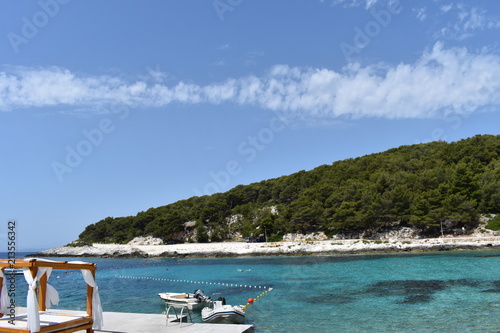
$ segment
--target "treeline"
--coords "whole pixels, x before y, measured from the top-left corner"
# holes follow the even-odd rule
[[[340,233],[348,234],[374,232],[397,225],[417,228],[423,234],[431,236],[443,233],[450,233],[457,229],[469,230],[477,225],[480,214],[495,214],[500,212],[500,136],[479,135],[474,137],[451,143],[441,141],[400,147],[383,152],[335,162],[331,165],[322,165],[310,171],[302,171],[289,175],[244,186],[240,185],[224,193],[217,193],[210,196],[194,197],[157,208],[151,208],[134,216],[113,218],[109,217],[88,226],[79,236],[80,242],[100,242],[125,243],[137,236],[153,235],[166,241],[183,240],[188,235],[193,235],[190,240],[200,242],[221,241],[236,233],[246,237],[264,234],[271,240],[278,240],[286,233],[303,233],[323,231],[329,235]]]

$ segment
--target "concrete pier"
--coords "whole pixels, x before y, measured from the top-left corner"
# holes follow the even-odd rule
[[[151,332],[186,333],[237,333],[254,333],[253,325],[237,324],[220,324],[198,323],[192,323],[184,321],[181,326],[174,315],[169,315],[169,322],[167,326],[166,321],[166,315],[162,314],[146,314],[130,313],[104,312],[104,325],[102,329],[94,332],[113,333],[147,333]]]
[[[159,332],[172,333],[254,333],[254,329],[253,325],[237,324],[223,324],[195,323],[187,322],[185,314],[184,319],[181,326],[179,321],[174,314],[169,314],[169,321],[168,326],[166,320],[167,318],[165,314],[152,314],[132,313],[110,312],[103,312],[103,318],[104,324],[101,330],[95,330],[96,333],[157,333]],[[86,311],[80,311],[57,309],[52,310],[47,310],[46,313],[55,312],[78,315],[86,315]],[[26,307],[16,307],[16,314],[26,314]],[[85,331],[78,331],[78,333],[85,333]]]

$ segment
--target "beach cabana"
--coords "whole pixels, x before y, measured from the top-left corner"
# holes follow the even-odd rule
[[[95,329],[100,329],[102,325],[102,310],[95,278],[96,264],[77,261],[55,261],[39,259],[0,259],[0,332],[12,333],[23,332],[37,332],[44,333],[48,332],[67,333],[84,330],[88,333],[93,333]],[[87,285],[86,311],[79,315],[64,313],[64,310],[49,310],[51,304],[57,305],[59,298],[58,292],[48,282],[53,269],[58,270],[80,270]],[[9,298],[9,291],[23,287],[12,282],[12,269],[21,269],[27,284],[28,290],[26,313],[18,315]]]

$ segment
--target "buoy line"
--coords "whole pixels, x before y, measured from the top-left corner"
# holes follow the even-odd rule
[[[265,295],[267,295],[271,290],[272,292],[273,288],[269,288],[269,289],[263,292],[255,298],[249,298],[247,301],[246,305],[242,306],[241,308],[244,310],[251,304],[255,302]]]
[[[231,283],[215,282],[195,281],[191,280],[171,279],[151,277],[124,276],[117,275],[114,277],[121,278],[129,279],[146,280],[164,281],[169,282],[177,282],[197,284],[214,285],[218,285],[231,287],[235,287],[255,289],[267,289],[266,293],[267,292],[274,289],[266,286],[248,285],[244,285]]]

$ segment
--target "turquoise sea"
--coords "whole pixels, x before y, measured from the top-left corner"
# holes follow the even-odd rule
[[[486,250],[414,253],[272,257],[155,259],[120,259],[86,258],[82,260],[98,263],[97,280],[104,311],[160,313],[166,309],[157,294],[161,292],[192,292],[196,289],[203,289],[207,295],[225,296],[229,304],[246,304],[247,299],[263,295],[246,309],[246,322],[255,325],[255,331],[268,333],[283,332],[500,332],[500,250]],[[85,285],[79,272],[54,271],[49,282],[59,291],[61,298],[59,308],[85,309]],[[25,306],[26,285],[23,277],[18,277],[17,305]],[[202,322],[198,314],[194,320]],[[58,258],[65,261],[73,258]]]

